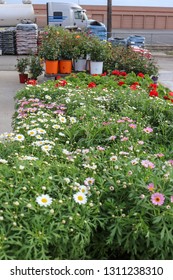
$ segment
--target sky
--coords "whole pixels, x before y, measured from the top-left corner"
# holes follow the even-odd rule
[[[125,1],[119,0],[112,0],[112,6],[117,6],[115,5],[122,6],[143,6],[162,7],[173,7],[173,0],[145,0],[141,1],[137,0],[123,0]],[[50,2],[71,2],[79,4],[80,6],[85,5],[107,5],[107,0],[66,0],[32,0],[32,3],[35,4],[40,4]],[[15,4],[22,3],[22,0],[5,0],[7,4]]]

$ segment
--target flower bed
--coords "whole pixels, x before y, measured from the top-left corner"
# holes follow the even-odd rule
[[[70,75],[65,80],[49,81],[41,85],[34,86],[28,85],[16,94],[16,112],[13,119],[14,133],[0,135],[0,146],[1,156],[0,163],[1,173],[0,240],[1,244],[0,259],[133,259],[173,259],[172,249],[173,237],[172,232],[173,198],[172,180],[173,170],[173,127],[172,92],[160,85],[155,87],[148,75],[112,71],[114,75],[91,76],[84,73]],[[158,93],[153,94],[153,90]]]

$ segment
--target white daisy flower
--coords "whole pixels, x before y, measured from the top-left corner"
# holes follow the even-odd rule
[[[0,163],[6,164],[7,162],[8,164],[8,161],[4,159],[1,159],[0,157]]]
[[[42,151],[47,152],[49,152],[52,148],[52,146],[50,145],[45,145],[41,146]]]
[[[94,178],[89,177],[85,179],[84,184],[88,186],[90,186],[94,184],[95,180]]]
[[[51,96],[47,95],[45,95],[45,97],[47,100],[51,100],[52,99]]]
[[[66,177],[65,179],[64,177],[64,180],[67,184],[70,183],[70,179]]]
[[[20,160],[38,160],[38,158],[37,157],[29,156],[23,156],[18,159]]]
[[[36,198],[36,202],[41,206],[47,207],[47,206],[51,205],[52,201],[52,199],[49,195],[45,195],[43,194],[41,195]]]
[[[59,116],[59,121],[62,123],[66,123],[66,118],[63,116]]]
[[[87,198],[85,194],[80,191],[81,192],[77,192],[77,193],[73,195],[73,197],[76,203],[83,204],[85,204],[87,202]]]
[[[17,134],[14,139],[17,141],[21,142],[25,140],[25,139],[24,135],[20,134]]]
[[[115,156],[110,157],[110,161],[117,161],[117,156],[113,155]]]
[[[37,128],[38,135],[39,134],[45,134],[47,132],[45,130],[41,128]]]
[[[51,127],[55,129],[60,129],[60,125],[56,124]]]
[[[84,185],[80,185],[79,187],[79,191],[83,193],[83,194],[87,194],[88,192],[88,187]]]
[[[35,136],[37,133],[38,132],[34,129],[35,130],[30,130],[26,133],[31,136]]]
[[[76,123],[76,118],[74,117],[70,117],[70,122],[73,123],[71,124]]]

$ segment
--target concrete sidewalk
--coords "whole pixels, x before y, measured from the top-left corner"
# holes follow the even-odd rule
[[[12,121],[12,117],[15,111],[14,107],[15,105],[14,99],[16,92],[25,87],[25,84],[20,84],[19,81],[18,73],[15,68],[17,56],[13,56],[9,55],[10,56],[0,56],[0,134],[6,132],[12,132],[12,127],[11,125]],[[153,54],[153,58],[154,58],[159,67],[159,82],[173,91],[173,56],[168,56],[162,53]],[[47,79],[42,75],[39,79],[40,83]]]

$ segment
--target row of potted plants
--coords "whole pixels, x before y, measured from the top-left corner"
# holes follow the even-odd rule
[[[118,47],[113,45],[106,41],[100,41],[97,37],[91,36],[86,33],[80,32],[71,32],[65,29],[50,26],[45,28],[45,30],[40,33],[40,37],[38,50],[38,54],[25,59],[22,58],[18,59],[17,68],[20,73],[24,73],[27,69],[29,72],[29,76],[35,79],[45,70],[46,75],[55,75],[59,73],[68,74],[72,72],[72,68],[75,72],[84,71],[90,72],[90,74],[102,74],[103,71],[109,73],[115,69],[120,70],[124,70],[128,73],[132,71],[139,74],[141,68],[143,73],[150,75],[154,73],[157,74],[157,70],[153,61],[143,57],[135,52],[130,48]],[[45,62],[45,66],[43,70],[43,60]],[[23,81],[26,81],[26,76]]]
[[[59,28],[50,26],[52,27],[47,27],[41,34],[41,43],[39,49],[39,56],[45,59],[46,73],[49,74],[56,74],[58,71],[58,66],[61,73],[70,73],[64,67],[64,60],[68,62],[72,70],[72,61],[76,62],[80,59],[84,60],[88,59],[92,61],[103,62],[109,55],[109,43],[101,41],[96,37],[90,36],[86,33],[80,32],[81,33],[71,32],[66,29]],[[51,68],[53,63],[55,63],[55,69]],[[86,65],[81,69],[86,71]]]

